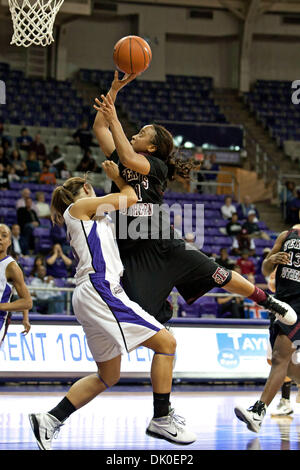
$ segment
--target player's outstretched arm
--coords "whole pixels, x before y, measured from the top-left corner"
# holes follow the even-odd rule
[[[120,161],[124,166],[144,175],[148,174],[150,170],[150,164],[147,158],[140,154],[136,153],[127,138],[124,132],[121,124],[118,118],[114,104],[109,94],[107,96],[101,95],[102,103],[99,101],[98,105],[109,124],[112,136]]]
[[[96,97],[94,107],[97,111],[93,127],[94,132],[100,147],[107,158],[112,154],[116,147],[113,138],[109,129],[109,123],[103,113],[101,109],[101,105],[100,101]],[[115,71],[114,78],[110,89],[107,95],[109,95],[114,104],[118,93],[123,87],[136,78],[137,74],[125,74],[121,80],[119,79],[117,70]]]
[[[27,309],[23,311],[23,323],[22,321],[24,328],[24,332],[23,330],[22,334],[25,335],[30,331],[31,327],[29,319],[29,313],[28,309]]]
[[[287,264],[289,261],[289,254],[285,252],[280,251],[282,246],[282,244],[285,239],[287,235],[288,231],[283,231],[277,238],[272,249],[267,256],[263,262],[262,267],[262,272],[265,277],[269,276],[278,264]]]
[[[114,193],[101,197],[92,197],[79,199],[70,209],[70,214],[73,216],[82,220],[90,220],[95,215],[100,216],[105,214],[105,213],[129,207],[137,202],[138,198],[133,188],[130,186],[120,177],[118,165],[111,161],[105,161],[102,165],[107,175],[113,180],[120,190],[120,193]]]
[[[23,273],[19,266],[14,261],[7,266],[6,270],[6,274],[7,280],[13,284],[19,297],[16,301],[5,303],[0,303],[0,310],[7,311],[21,311],[28,310],[32,308],[32,301],[31,296],[29,292],[25,283]]]

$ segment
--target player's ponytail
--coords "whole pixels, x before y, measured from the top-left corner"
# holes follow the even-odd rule
[[[76,177],[72,177],[67,180],[63,185],[55,188],[52,195],[51,206],[51,218],[53,223],[59,225],[63,225],[64,222],[63,215],[66,209],[74,202],[76,197],[79,193],[81,189],[87,182],[86,178]]]
[[[155,134],[152,143],[157,147],[156,151],[152,153],[152,155],[164,161],[168,168],[168,173],[167,178],[172,181],[179,177],[179,178],[188,179],[190,178],[190,174],[193,169],[199,169],[199,162],[187,161],[178,156],[174,148],[173,137],[171,133],[163,126],[156,124],[152,124]]]

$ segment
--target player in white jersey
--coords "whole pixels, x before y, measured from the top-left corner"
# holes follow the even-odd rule
[[[52,439],[63,423],[72,413],[89,402],[99,394],[119,381],[122,354],[131,351],[141,345],[154,350],[151,373],[154,403],[154,414],[146,433],[178,443],[187,444],[196,441],[196,436],[187,430],[183,419],[176,415],[169,402],[172,383],[172,366],[176,348],[176,340],[157,320],[128,298],[120,284],[123,268],[118,249],[107,213],[136,203],[137,197],[133,188],[126,184],[120,176],[118,167],[115,163],[108,161],[103,163],[103,167],[107,174],[119,187],[120,192],[97,198],[91,185],[82,178],[70,178],[61,186],[54,190],[51,205],[52,220],[59,225],[65,223],[71,247],[78,262],[76,270],[76,286],[72,301],[75,315],[84,330],[90,350],[97,366],[98,372],[83,378],[74,383],[62,401],[54,408],[47,413],[29,414],[30,422],[39,447],[43,450],[50,450]]]
[[[23,311],[23,321],[24,329],[23,334],[27,334],[30,329],[30,325],[28,315],[28,311],[32,306],[32,300],[24,281],[24,277],[21,269],[16,262],[14,258],[7,254],[11,243],[11,232],[8,226],[4,224],[0,224],[0,347],[7,332],[10,321],[12,311]],[[19,297],[16,301],[10,302],[13,288],[15,288]]]

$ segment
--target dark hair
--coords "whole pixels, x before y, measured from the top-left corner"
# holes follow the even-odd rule
[[[176,157],[176,153],[174,148],[173,137],[172,135],[165,127],[155,123],[153,123],[152,126],[155,132],[154,139],[153,137],[152,142],[157,148],[155,152],[152,152],[152,155],[164,161],[168,168],[168,174],[167,176],[170,181],[176,180],[176,177],[180,177],[185,179],[189,179],[191,170],[195,168],[199,168],[199,162],[186,161],[179,157]]]
[[[64,222],[63,215],[68,206],[74,202],[75,198],[79,193],[83,185],[87,183],[86,176],[85,178],[77,177],[72,177],[67,180],[62,186],[58,186],[53,192],[52,197],[50,209],[51,209],[51,217],[53,223],[61,226]]]

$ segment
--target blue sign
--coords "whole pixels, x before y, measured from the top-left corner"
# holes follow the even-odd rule
[[[260,358],[266,356],[268,341],[268,334],[264,333],[249,333],[234,332],[230,333],[216,333],[219,351],[218,358],[219,364],[227,368],[234,368],[238,366],[242,358],[244,359],[257,357]]]

